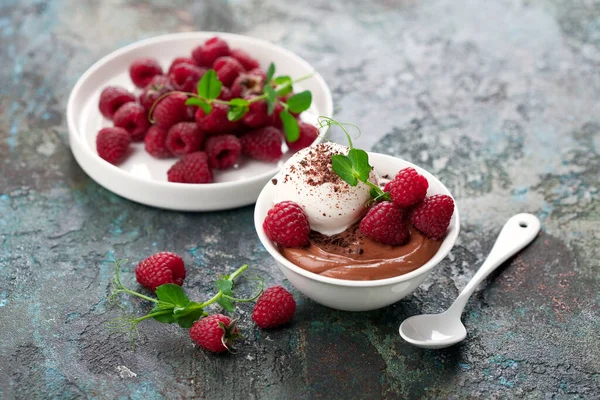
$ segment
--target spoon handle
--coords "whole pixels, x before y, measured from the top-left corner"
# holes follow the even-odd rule
[[[513,216],[506,222],[499,235],[493,247],[485,261],[467,285],[463,290],[447,312],[457,313],[460,316],[468,300],[479,285],[487,276],[508,259],[514,255],[530,243],[537,235],[540,229],[540,221],[533,215],[525,213],[521,213]]]

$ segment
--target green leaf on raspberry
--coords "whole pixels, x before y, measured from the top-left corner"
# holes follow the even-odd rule
[[[148,315],[152,316],[152,318],[159,322],[164,323],[172,323],[176,321],[174,313],[174,307],[175,307],[172,303],[164,302],[159,302],[158,305],[153,308]]]
[[[274,79],[274,83],[276,84],[278,88],[277,87],[276,93],[280,96],[284,96],[292,92],[293,92],[293,81],[291,77],[289,76],[279,76]]]
[[[222,84],[218,78],[216,73],[214,69],[209,69],[202,77],[198,83],[197,90],[199,96],[209,101],[218,98],[221,92],[222,88]]]
[[[284,109],[280,114],[280,116],[287,141],[291,143],[297,141],[299,137],[299,128],[298,123],[295,117],[291,115],[287,109]]]
[[[307,110],[310,106],[312,101],[312,95],[310,91],[303,91],[292,96],[287,100],[287,104],[290,111],[296,113],[300,113]]]
[[[223,309],[227,311],[232,312],[235,310],[234,306],[232,302],[229,298],[224,297],[220,297],[217,301],[217,302]]]
[[[190,302],[184,309],[180,310],[175,310],[174,315],[179,326],[183,328],[190,328],[193,324],[197,320],[208,314],[204,312],[204,311],[200,304],[195,302]]]
[[[268,115],[272,115],[274,110],[277,99],[277,94],[273,88],[269,85],[265,85],[264,89],[265,101],[267,102],[268,108]]]
[[[270,63],[270,64],[267,71],[265,83],[265,86],[269,85],[269,84],[273,78],[275,71],[275,65],[274,63]]]
[[[249,110],[249,103],[247,100],[240,98],[233,98],[229,103],[229,108],[227,116],[229,121],[237,121],[241,119]]]
[[[159,300],[159,307],[161,303],[169,303],[173,305],[173,308],[185,308],[190,302],[188,297],[180,286],[175,284],[163,284],[165,285],[158,286],[155,291],[156,295]]]
[[[340,154],[332,155],[332,169],[340,178],[346,182],[351,186],[355,186],[358,184],[358,180],[353,170],[352,162],[348,156]]]
[[[226,295],[232,295],[233,281],[228,278],[230,277],[223,277],[223,279],[219,279],[219,280],[215,282],[217,289]]]
[[[372,168],[369,163],[367,151],[354,148],[349,150],[348,157],[352,163],[353,169],[356,174],[357,179],[365,183],[368,179]]]
[[[372,188],[377,186],[370,184],[368,180],[372,167],[370,165],[368,161],[368,154],[363,150],[351,148],[347,156],[339,154],[332,156],[332,168],[340,178],[352,186],[356,186],[359,181],[369,184]]]

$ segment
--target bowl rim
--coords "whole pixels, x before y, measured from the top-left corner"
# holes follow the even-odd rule
[[[103,163],[102,167],[107,168],[120,177],[137,181],[143,180],[129,172],[122,169],[101,159],[97,153],[89,146],[83,145],[82,134],[77,127],[75,112],[76,102],[82,87],[89,77],[108,62],[138,48],[157,43],[188,39],[196,39],[201,40],[213,36],[218,36],[226,39],[231,38],[243,42],[251,43],[265,47],[294,59],[304,67],[315,72],[311,79],[315,79],[324,92],[325,98],[325,115],[331,117],[333,113],[333,99],[331,90],[322,76],[308,61],[293,52],[266,40],[249,36],[225,32],[209,31],[195,31],[166,34],[143,39],[117,49],[100,58],[81,75],[73,87],[67,101],[66,116],[70,143],[85,154],[94,158],[97,166]],[[265,180],[281,168],[275,165],[273,169],[246,179],[222,182],[218,182],[202,185],[153,180],[148,180],[147,183],[160,188],[179,190],[185,192],[196,192],[200,190],[219,190],[238,186],[242,184],[251,184]],[[327,126],[319,129],[319,134],[313,143],[319,143],[323,140],[327,130]]]
[[[455,245],[460,229],[460,221],[458,209],[454,198],[446,186],[433,175],[421,167],[401,158],[381,153],[368,152],[369,157],[373,157],[387,159],[399,160],[414,168],[420,173],[426,177],[428,181],[434,181],[441,187],[443,192],[451,197],[455,203],[454,211],[448,233],[443,243],[448,242],[449,246],[443,250],[443,245],[438,251],[427,263],[413,271],[405,274],[394,277],[382,279],[362,281],[363,280],[350,280],[327,277],[308,271],[296,265],[282,256],[272,242],[267,237],[262,226],[262,220],[259,221],[259,204],[272,201],[268,196],[273,187],[267,183],[257,198],[254,215],[255,228],[260,240],[262,244],[269,253],[279,264],[292,271],[309,279],[336,286],[347,287],[377,287],[391,285],[412,280],[414,278],[427,273],[441,262],[448,254]]]

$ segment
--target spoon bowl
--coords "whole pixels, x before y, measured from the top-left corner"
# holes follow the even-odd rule
[[[466,338],[467,332],[465,327],[460,320],[445,312],[440,314],[427,314],[410,317],[403,322],[400,327],[400,335],[406,341],[417,346],[425,348],[435,349],[447,347],[457,343]]]

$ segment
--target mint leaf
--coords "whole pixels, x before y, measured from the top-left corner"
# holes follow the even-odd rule
[[[191,302],[181,287],[175,284],[165,284],[157,287],[155,293],[159,301],[159,306],[161,303],[169,303],[173,305],[173,308],[184,308]]]
[[[363,150],[353,148],[348,152],[348,157],[352,163],[353,174],[357,177],[356,178],[362,182],[366,182],[368,179],[371,171],[371,167],[368,160],[368,154]]]
[[[286,136],[286,140],[289,142],[294,142],[298,140],[299,136],[299,128],[297,120],[291,115],[287,109],[285,109],[280,113],[280,117],[283,124],[284,131]]]
[[[286,85],[276,91],[279,96],[284,96],[292,92],[293,91],[292,78],[289,76],[279,76],[274,79],[274,83],[278,86],[281,86]]]
[[[274,110],[277,99],[277,95],[274,89],[269,85],[265,85],[264,88],[264,93],[266,96],[265,101],[267,102],[268,106],[268,115],[272,115],[272,114]]]
[[[358,184],[358,180],[354,173],[352,162],[348,156],[340,154],[332,156],[332,168],[340,178],[346,182],[351,186],[355,186]]]
[[[170,311],[167,315],[167,313],[159,315],[152,317],[159,322],[164,323],[171,323],[175,322],[175,317],[173,313],[174,306],[172,303],[159,301],[159,303],[150,311],[150,315],[151,314],[164,311]]]
[[[207,100],[211,100],[215,99],[220,95],[222,88],[222,84],[218,78],[215,70],[211,69],[204,74],[199,82],[197,87],[198,95],[203,98]]]
[[[190,302],[184,309],[174,311],[175,318],[180,327],[185,328],[190,328],[194,322],[201,318],[204,314],[204,310],[201,308],[199,303],[194,302]]]
[[[312,100],[312,95],[310,91],[303,91],[292,96],[287,100],[287,104],[290,111],[296,113],[300,113],[306,110],[310,107]]]
[[[249,103],[247,100],[240,98],[235,98],[230,101],[229,108],[227,116],[229,121],[237,121],[241,119],[249,110]]]
[[[274,75],[275,71],[275,67],[274,63],[271,63],[268,68],[265,81],[265,86],[270,86],[270,83]]]
[[[225,297],[220,297],[217,301],[218,304],[225,310],[231,312],[233,312],[235,309],[233,304],[232,301]]]
[[[203,100],[196,97],[191,97],[186,100],[185,105],[192,106],[196,106],[201,107],[205,114],[209,114],[210,113],[212,109],[212,105]]]
[[[216,286],[219,291],[226,295],[231,295],[232,293],[233,283],[231,280],[227,279],[221,279],[215,282]]]

